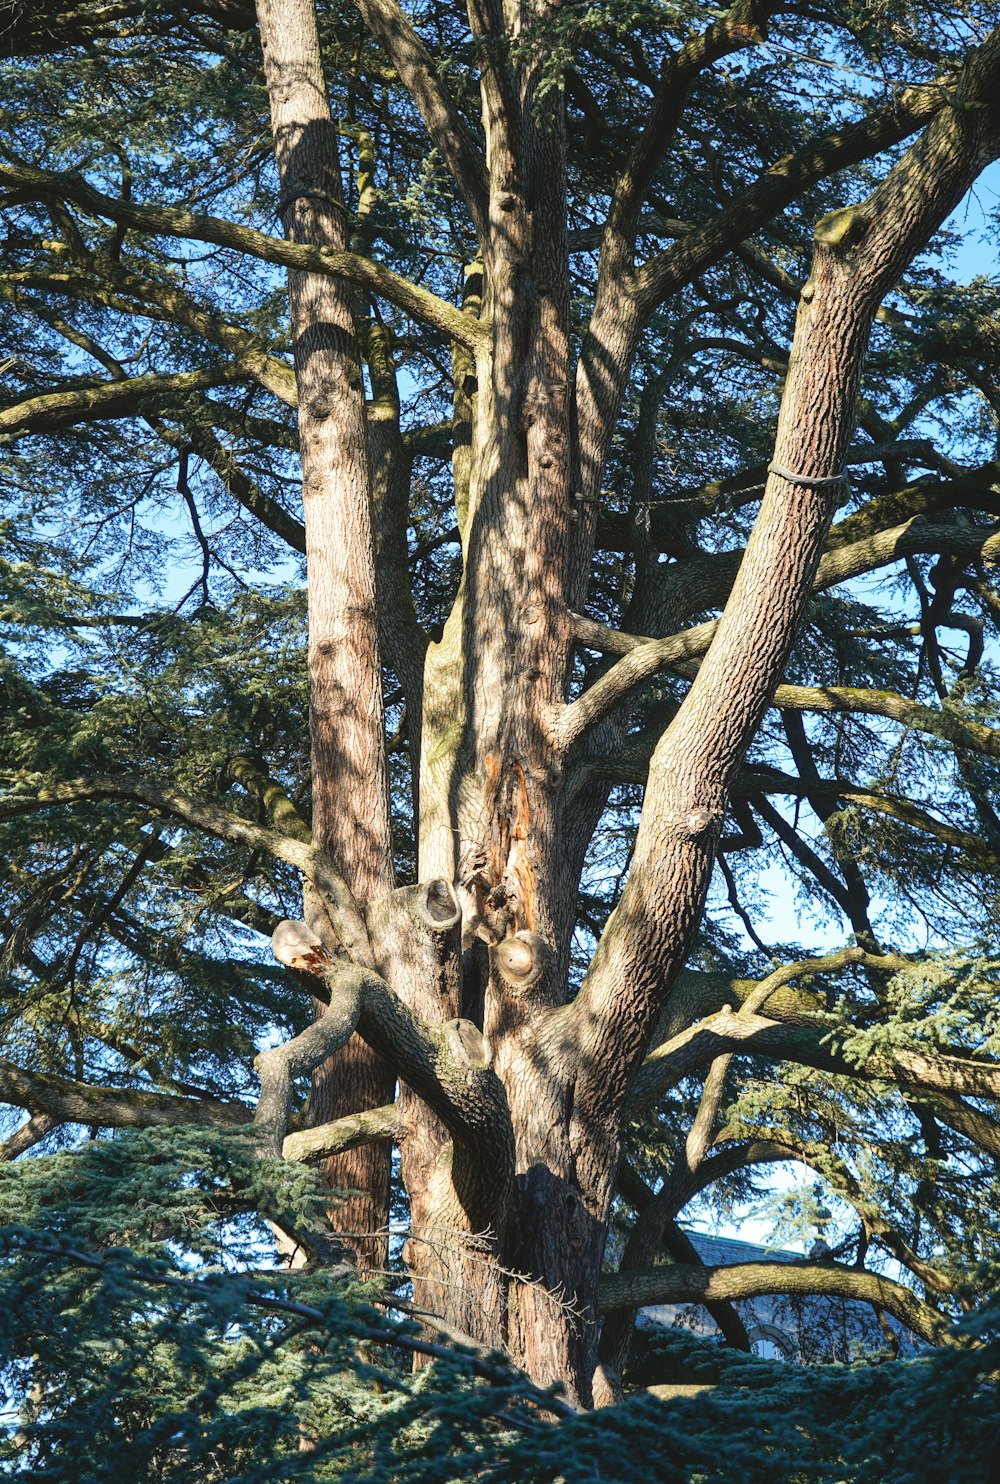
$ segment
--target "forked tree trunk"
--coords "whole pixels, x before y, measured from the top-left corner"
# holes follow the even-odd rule
[[[571,497],[573,454],[570,395],[568,258],[566,244],[564,126],[560,104],[534,105],[541,57],[525,67],[519,83],[498,71],[483,82],[488,98],[489,236],[484,248],[484,315],[493,331],[477,362],[468,498],[461,513],[465,580],[440,642],[428,654],[420,820],[421,874],[452,874],[465,893],[467,931],[491,945],[488,957],[468,955],[486,982],[466,981],[466,1014],[482,1001],[483,1026],[510,1106],[516,1149],[515,1186],[497,1238],[497,1254],[507,1273],[505,1331],[510,1353],[536,1377],[567,1380],[573,1395],[586,1396],[578,1380],[589,1371],[594,1338],[592,1293],[577,1294],[580,1271],[595,1275],[602,1237],[574,1188],[569,1131],[571,1069],[556,1039],[547,1048],[540,1027],[558,1019],[565,1001],[576,883],[567,881],[561,845],[563,774],[552,726],[565,697],[571,642],[565,583],[576,515]],[[483,1339],[493,1338],[498,1318],[484,1314]]]
[[[493,932],[515,931],[547,961],[539,979],[517,985],[500,968],[509,939],[492,951],[485,1024],[514,1118],[518,1170],[500,1250],[505,1263],[535,1281],[508,1286],[508,1346],[538,1381],[563,1379],[577,1400],[610,1399],[614,1389],[600,1372],[595,1389],[596,1291],[629,1085],[700,922],[732,780],[787,662],[838,499],[867,339],[876,309],[891,285],[996,151],[994,131],[950,112],[942,116],[863,207],[826,219],[817,229],[813,271],[800,306],[770,478],[754,532],[715,639],[688,696],[655,752],[629,881],[576,1002],[566,1007],[562,965],[572,927],[559,831],[563,776],[572,765],[572,726],[561,732],[557,676],[567,554],[571,544],[569,485],[545,498],[552,471],[573,466],[568,423],[560,421],[551,320],[517,321],[524,299],[545,305],[539,285],[561,281],[548,263],[541,278],[516,222],[505,227],[502,243],[514,243],[523,298],[495,289],[505,264],[487,258],[487,304],[494,275],[491,406],[484,397],[481,371],[467,563],[474,563],[451,656],[451,721],[461,704],[462,732],[432,729],[425,740],[425,758],[448,757],[449,824],[463,842],[479,911]],[[519,343],[528,417],[513,417],[503,376],[506,334]],[[517,545],[518,500],[530,507],[535,566]],[[498,470],[504,516],[492,517],[490,475]],[[463,696],[456,695],[456,659],[475,670]],[[488,728],[500,692],[507,715]],[[541,393],[543,419],[532,419],[530,398]],[[509,221],[519,202],[511,190],[502,205]],[[537,613],[547,626],[535,639],[530,623]],[[492,752],[491,738],[501,736],[505,751]],[[489,550],[473,550],[479,531]]]
[[[594,521],[576,497],[578,474],[595,490],[617,405],[603,405],[593,376],[606,332],[608,363],[630,357],[637,332],[637,280],[629,280],[635,216],[657,157],[640,146],[615,229],[576,399],[571,388],[564,117],[556,90],[538,102],[541,51],[509,66],[501,32],[523,38],[538,18],[530,5],[470,5],[482,66],[486,169],[443,104],[404,16],[382,0],[359,0],[359,8],[395,61],[462,188],[481,239],[483,337],[474,361],[456,351],[455,417],[470,433],[454,455],[464,577],[440,639],[426,649],[419,734],[419,886],[392,891],[363,397],[347,293],[330,279],[291,275],[309,568],[315,840],[335,861],[366,914],[369,964],[428,1027],[427,1046],[445,1048],[455,1088],[482,1088],[482,1118],[467,1099],[435,1099],[422,1056],[397,1048],[415,1091],[401,1085],[401,1164],[413,1215],[408,1251],[417,1302],[487,1344],[503,1343],[538,1383],[561,1381],[582,1405],[614,1396],[614,1380],[598,1371],[597,1284],[630,1085],[699,926],[732,781],[786,665],[838,498],[868,333],[879,301],[996,151],[997,38],[970,59],[956,97],[866,203],[818,224],[812,275],[801,298],[771,473],[757,521],[710,651],[653,756],[629,880],[575,1001],[568,1003],[568,964],[581,854],[562,839],[567,783],[584,737],[635,690],[634,659],[622,660],[578,700],[566,704],[574,622]],[[339,172],[309,0],[258,0],[287,232],[303,240],[342,245]],[[756,8],[744,4],[679,56],[685,87],[697,66],[754,35]],[[361,1107],[358,1063],[345,1058],[335,1070],[347,1112]],[[364,1020],[358,1022],[370,1041],[392,1052],[393,1016]],[[318,897],[306,915],[334,954],[337,940]],[[673,108],[669,87],[657,104],[664,148]],[[467,309],[479,308],[478,272],[470,276]],[[621,331],[612,306],[615,276],[620,280]]]

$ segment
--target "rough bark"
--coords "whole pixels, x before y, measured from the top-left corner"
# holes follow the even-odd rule
[[[898,697],[784,685],[783,672],[809,594],[901,557],[931,551],[973,561],[997,555],[995,528],[913,520],[947,508],[947,491],[899,483],[827,538],[847,462],[864,351],[881,298],[996,150],[997,38],[978,50],[957,82],[910,90],[854,127],[837,129],[767,169],[741,196],[644,265],[633,260],[645,198],[699,70],[758,37],[771,5],[742,0],[681,46],[653,85],[649,124],[612,191],[593,312],[577,367],[571,364],[566,132],[559,90],[543,93],[546,27],[555,5],[474,0],[468,9],[481,73],[482,150],[427,47],[395,0],[359,0],[359,7],[455,181],[478,243],[461,310],[367,258],[350,241],[311,0],[258,0],[286,242],[210,217],[111,198],[77,177],[0,163],[0,185],[72,204],[126,229],[212,243],[288,268],[297,392],[248,338],[177,299],[171,313],[233,358],[223,369],[76,387],[4,410],[8,431],[133,412],[149,396],[250,378],[298,403],[305,527],[277,523],[308,554],[313,820],[305,832],[243,759],[231,766],[272,822],[266,828],[215,802],[137,780],[95,778],[8,800],[7,816],[71,800],[129,799],[303,871],[308,923],[289,962],[312,977],[318,1017],[301,1037],[261,1055],[260,1143],[290,1159],[324,1160],[330,1181],[367,1192],[333,1214],[334,1225],[356,1230],[363,1262],[383,1267],[389,1137],[398,1141],[413,1225],[407,1250],[417,1305],[481,1342],[502,1343],[539,1383],[558,1381],[583,1405],[614,1393],[613,1376],[595,1372],[600,1264],[624,1118],[674,1079],[712,1064],[702,1110],[668,1190],[649,1207],[629,1256],[640,1268],[605,1285],[605,1305],[624,1312],[650,1295],[719,1300],[799,1285],[876,1299],[930,1336],[937,1321],[870,1274],[779,1268],[729,1278],[680,1266],[644,1272],[673,1220],[678,1192],[696,1188],[717,1115],[729,1056],[741,1049],[844,1072],[810,991],[789,987],[802,965],[757,985],[706,983],[682,976],[746,749],[767,706],[871,712],[998,756],[998,733]],[[629,619],[651,618],[648,640],[613,633],[583,617],[594,537],[629,543],[596,503],[642,328],[655,308],[715,264],[810,185],[930,125],[869,200],[818,224],[812,274],[801,296],[771,474],[747,550],[694,559],[675,581],[647,568]],[[403,436],[392,346],[362,295],[382,296],[454,345],[451,443],[463,580],[441,636],[425,644],[409,587],[405,547],[409,460],[421,439]],[[667,665],[694,681],[667,729],[617,764],[642,768],[647,794],[629,880],[576,1001],[568,1005],[567,969],[584,841],[601,803],[581,798],[607,744],[626,737],[636,687]],[[35,1115],[28,1140],[58,1118],[126,1123],[245,1119],[246,1110],[163,1095],[109,1093],[0,1066],[0,1082]],[[905,1052],[875,1058],[852,1076],[892,1079],[990,1154],[1000,1147],[995,1123],[960,1096],[998,1099],[995,1063]],[[411,707],[420,886],[394,889],[376,599],[384,650]],[[620,657],[568,705],[574,643]],[[308,1128],[289,1132],[293,1077],[316,1069]],[[114,308],[157,296],[118,275],[90,293]],[[799,790],[823,807],[824,792],[800,747]],[[668,633],[703,609],[729,598],[719,622]],[[663,366],[652,379],[643,438],[652,437]],[[996,512],[986,469],[969,504]],[[691,519],[721,492],[707,485],[685,502]],[[855,950],[841,959],[877,972],[888,964]],[[365,408],[359,337],[372,382]]]
[[[335,861],[355,899],[366,902],[392,885],[393,873],[377,620],[374,550],[365,402],[350,293],[343,281],[295,269],[289,272],[289,292],[299,404],[299,433],[309,590],[310,729],[312,752],[312,830],[315,843]],[[346,238],[338,146],[327,97],[311,0],[261,0],[258,11],[285,233],[292,242],[343,252]],[[331,1214],[338,1229],[352,1234],[360,1260],[372,1269],[386,1269],[388,1257],[389,1145],[366,1145],[324,1161],[324,1176],[333,1189],[361,1191],[344,1199]],[[395,1079],[394,1071],[357,1038],[314,1071],[309,1121],[320,1124],[391,1101]]]
[[[629,1079],[617,1080],[641,1058],[661,1000],[680,970],[703,906],[730,788],[739,762],[781,675],[829,531],[852,429],[855,401],[869,329],[883,294],[997,150],[996,122],[977,102],[995,85],[1000,43],[995,37],[969,64],[958,93],[964,106],[940,115],[866,203],[824,219],[817,227],[812,273],[799,306],[772,467],[759,516],[712,645],[682,706],[654,752],[632,867],[620,904],[607,927],[575,1007],[587,1056],[577,1085],[574,1114],[578,1172],[593,1189],[596,1211],[606,1211],[617,1136],[616,1123]]]
[[[482,78],[490,216],[484,239],[483,319],[491,334],[477,351],[468,505],[459,512],[465,578],[441,639],[428,649],[421,771],[421,875],[457,880],[465,895],[467,941],[490,944],[483,1022],[510,1108],[517,1153],[515,1187],[501,1250],[507,1264],[533,1280],[509,1285],[507,1343],[538,1380],[563,1379],[575,1397],[589,1403],[594,1366],[596,1282],[628,1085],[697,928],[735,771],[778,682],[816,576],[850,444],[857,388],[870,327],[882,295],[993,153],[991,123],[975,110],[947,110],[865,206],[819,226],[812,278],[803,292],[775,452],[776,468],[722,620],[705,634],[687,632],[671,661],[708,652],[682,709],[652,756],[642,824],[628,884],[575,1005],[563,1006],[570,903],[575,885],[561,868],[562,769],[574,744],[629,691],[622,686],[607,704],[587,694],[565,710],[569,597],[593,519],[574,491],[594,487],[605,449],[598,413],[575,437],[569,410],[565,299],[567,247],[560,218],[534,210],[541,179],[550,198],[562,181],[561,119],[527,112],[537,57],[510,71],[496,48]],[[614,416],[616,387],[586,383],[598,361],[612,378],[629,363],[642,317],[609,290],[603,319],[599,303],[589,333],[598,350],[583,360],[576,404]],[[981,96],[995,66],[991,54],[971,63],[959,96]],[[855,136],[786,169],[819,172],[862,142]],[[937,110],[912,100],[903,135]],[[472,17],[482,36],[496,35],[496,19],[487,8]],[[646,303],[668,270],[659,266],[639,284]],[[678,285],[698,255],[687,243],[677,258]],[[514,7],[506,21],[517,33],[531,18]],[[852,558],[833,558],[830,579],[840,581]],[[759,188],[760,201],[780,188],[774,180]]]
[[[252,1116],[244,1104],[137,1090],[111,1090],[49,1073],[27,1071],[4,1059],[0,1064],[0,1094],[5,1102],[28,1111],[34,1116],[52,1119],[59,1123],[73,1123],[117,1128],[220,1124],[232,1126],[246,1125]]]
[[[540,110],[534,107],[544,56],[538,49],[513,69],[496,38],[482,81],[489,176],[488,230],[483,243],[482,315],[491,335],[477,353],[473,399],[464,366],[456,412],[471,417],[468,497],[460,512],[465,578],[442,637],[427,653],[421,793],[421,874],[458,880],[466,908],[467,994],[470,1010],[481,1015],[497,1073],[506,1090],[517,1143],[517,1173],[500,1247],[505,1265],[524,1276],[510,1287],[507,1341],[513,1355],[538,1378],[565,1380],[574,1396],[590,1394],[584,1355],[592,1340],[574,1289],[582,1247],[591,1267],[600,1243],[573,1189],[568,1131],[569,1084],[564,1066],[541,1050],[537,1029],[563,998],[573,894],[560,867],[561,769],[551,741],[551,721],[564,696],[571,638],[563,583],[572,524],[568,256],[564,213],[550,204],[564,199],[565,145],[561,105],[550,95]],[[481,34],[499,36],[496,17],[485,7],[472,18]],[[515,9],[506,20],[516,33],[529,30],[532,14]],[[487,962],[475,946],[477,938],[492,946]]]
[[[414,1282],[414,1302],[418,1310],[445,1316],[465,1333],[484,1335],[492,1328],[492,1343],[503,1344],[504,1328],[494,1270],[497,1231],[503,1215],[503,1182],[498,1180],[494,1201],[487,1197],[486,1208],[467,1210],[455,1181],[455,1147],[447,1124],[404,1081],[399,1092],[400,1171],[409,1199],[410,1221],[404,1256]],[[427,885],[400,889],[372,904],[367,916],[377,962],[385,978],[413,1012],[429,1024],[457,1021],[462,1015],[461,976],[461,908],[451,884],[442,878]]]

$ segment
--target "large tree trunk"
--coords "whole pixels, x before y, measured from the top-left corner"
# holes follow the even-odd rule
[[[487,297],[494,325],[491,363],[480,371],[479,421],[466,542],[469,579],[453,618],[452,653],[474,672],[460,693],[451,670],[450,735],[436,729],[424,752],[433,758],[447,734],[449,827],[474,854],[465,861],[487,937],[505,936],[492,951],[485,1024],[514,1119],[518,1171],[501,1250],[509,1267],[533,1280],[510,1282],[507,1341],[512,1354],[540,1381],[562,1380],[582,1403],[614,1396],[613,1380],[596,1373],[596,1291],[629,1081],[698,929],[732,779],[787,661],[838,497],[865,348],[874,312],[888,287],[970,183],[993,147],[975,127],[961,129],[949,115],[940,120],[863,209],[818,228],[814,273],[803,296],[775,451],[775,464],[757,524],[712,649],[682,709],[655,752],[630,880],[575,1005],[563,1007],[575,875],[567,871],[559,830],[564,778],[579,732],[555,725],[565,673],[564,628],[572,497],[567,470],[584,462],[573,453],[559,395],[569,370],[559,358],[559,325],[541,288],[565,281],[557,243],[537,243],[519,228],[517,189],[504,193],[493,254],[487,253]],[[502,185],[518,185],[513,167],[504,159]],[[529,490],[531,528],[518,527]],[[525,401],[516,403],[515,357]],[[526,320],[523,305],[533,299],[540,313]],[[615,355],[622,351],[620,324],[611,339]],[[558,176],[549,161],[548,201]],[[501,969],[505,953],[522,978]]]
[[[597,1287],[629,1090],[698,929],[734,775],[780,679],[808,598],[839,493],[868,333],[880,299],[996,150],[991,122],[979,108],[946,109],[866,204],[818,224],[812,277],[802,294],[770,478],[754,530],[713,641],[687,696],[654,752],[629,880],[575,1001],[568,1003],[568,962],[582,852],[562,836],[568,785],[585,741],[656,671],[629,654],[568,705],[575,608],[582,605],[601,469],[642,321],[643,283],[631,260],[641,196],[670,137],[681,97],[700,65],[751,40],[764,7],[745,2],[678,53],[611,209],[598,300],[573,398],[570,353],[564,116],[556,90],[538,100],[543,53],[526,46],[516,67],[506,58],[503,33],[524,38],[538,18],[529,5],[471,5],[471,25],[481,43],[485,170],[441,94],[406,18],[383,0],[360,0],[363,15],[388,50],[456,177],[481,240],[483,335],[474,359],[455,353],[456,495],[464,577],[440,639],[426,647],[419,733],[419,886],[392,891],[363,402],[348,299],[334,283],[292,275],[310,578],[310,668],[313,697],[314,835],[367,910],[369,964],[420,1019],[427,1047],[445,1047],[460,1085],[487,1091],[488,1119],[434,1096],[419,1055],[400,1085],[401,1165],[413,1222],[406,1251],[418,1305],[487,1344],[502,1343],[539,1383],[561,1382],[583,1406],[615,1396],[615,1380],[597,1369]],[[307,0],[259,0],[287,231],[303,240],[341,243],[338,165]],[[988,47],[968,64],[962,102],[988,94],[995,65]],[[366,1020],[357,1024],[383,1050],[392,1016]],[[341,1083],[352,1111],[358,1107],[356,1068]],[[472,273],[465,308],[479,310],[478,270]],[[322,899],[316,898],[311,924],[323,938]]]
[[[328,276],[291,271],[288,278],[299,403],[299,430],[308,570],[310,710],[313,842],[331,856],[355,898],[363,904],[391,888],[393,877],[381,676],[377,638],[376,594],[365,398],[350,293],[344,284]],[[312,0],[261,0],[258,9],[285,234],[291,240],[339,250],[347,244],[337,137],[328,105]],[[342,1199],[330,1212],[334,1227],[347,1236],[364,1266],[386,1269],[390,1148],[382,1142],[328,1158],[323,1175],[332,1188],[360,1192]],[[391,1101],[396,1075],[357,1035],[315,1072],[308,1116],[315,1125]],[[322,902],[313,901],[305,912],[321,935]]]
[[[467,1014],[482,1000],[483,1025],[511,1110],[517,1152],[514,1188],[499,1239],[499,1256],[508,1271],[506,1337],[509,1352],[539,1379],[564,1381],[575,1398],[588,1401],[593,1338],[591,1291],[576,1293],[579,1272],[595,1273],[602,1239],[573,1187],[569,1126],[572,1068],[554,1040],[549,1055],[539,1028],[558,1018],[565,1001],[576,886],[563,870],[560,836],[564,778],[551,727],[565,694],[571,638],[565,581],[574,513],[570,484],[573,455],[570,402],[568,257],[566,243],[563,112],[552,100],[540,111],[534,102],[541,58],[524,66],[519,83],[498,68],[484,79],[488,135],[490,233],[484,248],[484,316],[493,330],[477,366],[468,502],[461,512],[466,579],[442,639],[428,654],[421,802],[421,873],[455,872],[466,895]],[[496,1317],[484,1313],[482,1339],[495,1338]],[[469,943],[477,937],[489,945],[488,963]]]

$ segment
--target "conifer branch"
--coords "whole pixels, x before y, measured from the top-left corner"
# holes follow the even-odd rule
[[[397,1104],[393,1103],[378,1108],[367,1110],[329,1122],[287,1134],[282,1143],[282,1158],[293,1162],[315,1163],[334,1155],[378,1140],[389,1139],[398,1142],[404,1131]]]
[[[402,83],[416,104],[432,142],[439,151],[459,188],[480,241],[485,242],[489,235],[488,182],[485,162],[478,147],[468,132],[441,78],[441,71],[401,7],[392,0],[357,0],[358,9],[365,22],[388,56]],[[453,336],[463,344],[472,344],[460,336]]]
[[[91,383],[36,395],[0,409],[0,437],[10,438],[29,433],[48,433],[76,423],[135,416],[172,398],[248,379],[243,367],[230,363],[215,368],[189,372],[163,373],[98,383]]]
[[[47,171],[7,159],[0,161],[0,184],[21,192],[34,192],[40,200],[53,198],[70,201],[91,214],[139,232],[207,243],[291,269],[338,277],[394,304],[411,317],[474,350],[486,332],[475,319],[380,263],[350,251],[329,249],[285,241],[223,218],[195,213],[181,207],[141,205],[105,194],[78,175]]]
[[[136,1089],[114,1089],[96,1086],[47,1072],[28,1071],[7,1060],[0,1062],[0,1101],[28,1110],[33,1115],[43,1115],[59,1123],[77,1123],[112,1128],[144,1128],[177,1125],[242,1125],[250,1122],[251,1110],[241,1103],[219,1101],[208,1096],[198,1099]]]
[[[316,885],[324,895],[343,946],[355,963],[371,966],[371,951],[366,928],[351,893],[328,857],[299,838],[251,822],[207,799],[184,791],[139,780],[107,775],[42,785],[34,792],[0,796],[0,819],[12,818],[60,805],[102,800],[132,800],[177,818],[193,828],[279,859],[301,871],[305,879]]]

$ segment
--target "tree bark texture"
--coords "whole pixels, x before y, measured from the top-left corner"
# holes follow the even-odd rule
[[[676,986],[701,918],[728,800],[748,746],[777,690],[819,567],[847,464],[866,344],[880,301],[997,151],[1000,38],[973,52],[947,108],[921,94],[763,175],[744,205],[637,271],[633,261],[639,207],[699,69],[758,38],[770,7],[741,2],[674,56],[608,214],[594,310],[576,367],[571,363],[565,120],[559,90],[543,91],[545,5],[472,2],[469,21],[481,51],[483,153],[459,120],[415,30],[390,0],[360,0],[359,9],[409,91],[466,204],[481,254],[466,272],[463,331],[452,352],[456,505],[462,556],[462,582],[439,638],[417,643],[399,530],[406,497],[393,369],[387,343],[369,338],[374,438],[381,601],[397,605],[382,634],[400,620],[399,677],[420,713],[412,734],[419,759],[418,886],[393,889],[375,603],[375,570],[363,388],[348,290],[335,278],[291,272],[310,596],[314,843],[333,860],[364,913],[372,968],[413,1019],[396,1019],[380,989],[358,1015],[367,1057],[384,1050],[392,1071],[346,1047],[316,1077],[311,1111],[318,1123],[392,1102],[393,1075],[400,1075],[397,1134],[412,1220],[406,1251],[417,1302],[486,1344],[503,1344],[538,1383],[562,1382],[583,1406],[615,1392],[597,1368],[600,1269],[622,1133],[640,1064],[673,1005],[680,1036],[694,1018]],[[799,304],[773,457],[758,518],[741,561],[705,561],[725,603],[722,618],[660,648],[629,639],[587,692],[569,700],[573,647],[580,635],[602,473],[644,322],[655,307],[824,170],[905,138],[925,123],[925,132],[866,201],[818,223],[811,274]],[[622,745],[636,688],[665,663],[695,662],[694,681],[649,758],[645,800],[628,880],[576,998],[569,1003],[568,964],[584,845],[602,802],[586,795],[588,749]],[[286,234],[295,241],[342,248],[346,240],[337,155],[309,0],[259,0]],[[698,605],[651,568],[640,580],[633,612],[655,639]],[[384,1207],[369,1149],[365,1168],[336,1165],[337,1180],[366,1185],[369,1221]],[[484,1118],[435,1091],[433,1076],[482,1089]],[[333,953],[338,945],[315,890],[306,918]],[[688,1277],[689,1288],[720,1302],[736,1295],[713,1275]],[[630,1261],[648,1263],[669,1213],[630,1252]],[[622,1277],[613,1302],[626,1309],[643,1283]],[[406,1034],[423,1050],[404,1054],[393,1036]]]
[[[354,896],[363,903],[389,889],[393,879],[381,674],[378,643],[374,549],[365,400],[350,292],[342,280],[294,270],[288,276],[297,386],[309,602],[310,729],[312,756],[312,828],[314,842],[333,859]],[[311,0],[261,0],[258,12],[284,227],[289,240],[337,250],[346,247],[346,226],[337,138],[329,107]],[[362,1265],[384,1270],[387,1266],[390,1148],[381,1142],[325,1160],[324,1176],[332,1188],[353,1191],[330,1212],[335,1229],[350,1234]],[[309,1121],[320,1124],[391,1101],[396,1073],[356,1036],[314,1072]]]
[[[970,655],[983,629],[952,600],[971,601],[1000,555],[996,460],[962,471],[939,453],[935,479],[912,481],[926,451],[858,398],[864,358],[883,299],[1000,147],[1000,33],[970,52],[964,67],[876,104],[856,88],[857,123],[836,122],[746,180],[751,144],[727,188],[690,179],[699,112],[722,88],[701,73],[764,38],[771,0],[740,0],[656,49],[658,74],[631,37],[619,60],[646,116],[625,144],[593,119],[597,149],[580,155],[568,139],[564,98],[587,83],[562,69],[569,16],[558,0],[473,0],[444,34],[470,33],[460,56],[432,55],[432,16],[389,0],[354,0],[361,24],[343,135],[331,117],[313,0],[257,0],[284,238],[209,213],[110,194],[79,174],[0,159],[5,202],[45,207],[44,258],[0,286],[6,306],[73,296],[110,317],[139,315],[206,344],[209,367],[137,375],[103,355],[111,381],[3,394],[3,439],[140,415],[176,456],[201,458],[238,506],[307,559],[311,799],[300,814],[256,754],[227,758],[224,779],[247,792],[236,805],[141,773],[17,781],[0,815],[118,802],[155,820],[279,867],[253,901],[252,873],[225,898],[235,923],[273,930],[281,872],[304,878],[303,922],[277,924],[274,954],[313,993],[315,1018],[299,1035],[256,1056],[261,1091],[252,1133],[261,1152],[320,1165],[331,1188],[352,1192],[329,1215],[368,1272],[386,1269],[392,1145],[410,1214],[404,1251],[416,1310],[514,1358],[538,1384],[562,1383],[575,1406],[612,1401],[639,1302],[706,1301],[731,1341],[747,1342],[730,1302],[773,1285],[862,1296],[932,1337],[936,1313],[869,1272],[773,1265],[721,1275],[698,1266],[675,1221],[692,1195],[753,1162],[791,1158],[818,1170],[811,1139],[718,1130],[724,1095],[750,1057],[894,1089],[926,1121],[1000,1158],[1000,1063],[983,1050],[952,1056],[930,1041],[877,1042],[858,1065],[802,976],[855,971],[877,988],[909,966],[876,951],[863,865],[836,814],[866,808],[890,831],[919,830],[961,871],[1000,857],[996,811],[973,779],[965,821],[883,786],[823,777],[823,754],[800,715],[872,717],[964,750],[974,767],[1000,758],[1000,732],[948,690],[935,632],[955,621]],[[727,318],[714,286],[764,256],[749,239],[843,168],[863,165],[881,185],[816,224],[809,280],[800,291],[783,266],[789,233],[761,276],[797,314],[791,347],[768,342],[780,318],[762,298],[755,343],[723,343],[785,380],[770,460],[659,500],[664,411],[703,432],[705,407],[677,409],[676,372],[699,353],[698,317]],[[843,911],[857,945],[750,981],[687,967],[715,866],[761,835],[758,818]],[[915,565],[922,643],[913,692],[789,684],[786,673],[807,603],[830,588],[902,559]],[[0,1091],[32,1116],[0,1149],[0,1160],[23,1154],[60,1124],[142,1127],[249,1123],[250,1109],[183,1082],[112,1089],[2,1061]],[[263,336],[235,321],[253,299],[245,284],[232,321],[200,299],[156,245],[156,272],[82,249],[91,240],[123,244],[125,235],[206,244],[262,274],[287,271],[295,374]],[[645,790],[626,880],[580,983],[573,956],[577,915],[591,932],[587,858],[617,782]],[[655,1197],[620,1159],[626,1124],[695,1076],[705,1085],[691,1134]],[[239,383],[298,409],[303,522],[280,506],[288,432],[281,423],[259,487],[231,448]],[[408,752],[417,883],[394,879],[383,678]],[[945,1304],[957,1287],[914,1237],[866,1212],[850,1173],[821,1167],[873,1237]],[[435,163],[428,210],[447,213],[453,256],[412,241],[417,215],[380,199],[383,179],[417,179],[419,127]],[[764,493],[745,549],[699,550],[695,526],[729,499],[744,509]],[[692,118],[673,175],[716,204],[694,225],[666,216],[661,183],[693,90]],[[877,461],[891,484],[830,529],[848,465]],[[794,777],[745,758],[768,709],[779,709]],[[600,1280],[615,1189],[640,1212],[617,1274]],[[825,860],[768,800],[774,794],[807,802],[832,835]],[[407,427],[410,356],[426,365],[436,424]],[[67,591],[67,625],[150,623]],[[591,580],[594,545],[621,555],[615,596]],[[109,909],[85,919],[68,978],[98,931],[125,931]],[[572,240],[599,254],[587,322],[570,312],[589,288]],[[117,906],[167,840],[157,829],[130,867]],[[630,387],[647,347],[674,346],[650,367],[634,421]],[[969,293],[970,322],[939,333],[1000,338]],[[430,566],[412,560],[412,531],[433,521]],[[340,137],[357,153],[357,191],[344,189]],[[601,507],[610,467],[633,510]],[[301,1254],[312,1239],[272,1211],[283,1241]],[[381,132],[371,81],[403,114]],[[578,158],[599,163],[608,188],[576,175]],[[425,483],[413,463],[432,443],[437,466]],[[437,523],[449,460],[455,508]],[[326,8],[323,35],[344,37],[344,17]],[[396,250],[420,271],[412,282],[388,261]],[[657,224],[668,245],[639,260]],[[935,555],[942,586],[914,563]],[[102,347],[66,325],[75,349]]]

